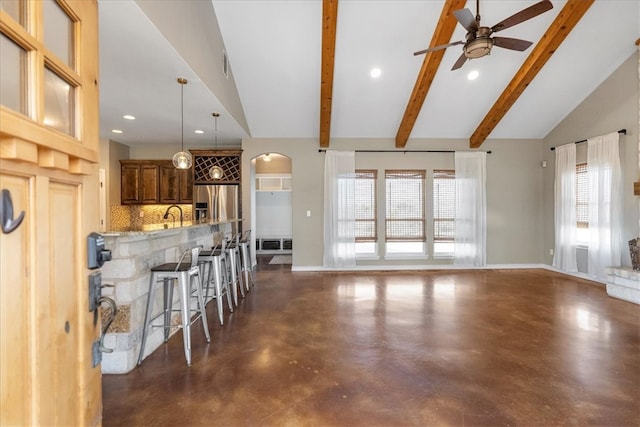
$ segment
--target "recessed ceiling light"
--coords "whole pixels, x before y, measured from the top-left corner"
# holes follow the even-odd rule
[[[118,129],[114,129],[113,128],[112,133],[121,134],[123,133],[123,131]]]
[[[373,68],[370,72],[371,77],[375,79],[375,78],[379,78],[381,75],[381,70],[378,68]]]
[[[199,129],[194,131],[196,134],[204,134],[204,131]]]
[[[124,115],[123,118],[129,120],[135,120],[135,117],[131,115]]]
[[[472,70],[467,76],[468,80],[472,81],[476,79],[479,75],[479,72],[476,70]]]

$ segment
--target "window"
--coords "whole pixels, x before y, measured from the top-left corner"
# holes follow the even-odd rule
[[[88,75],[92,75],[94,62],[79,58],[76,51],[79,39],[78,29],[80,25],[81,16],[86,16],[85,21],[89,22],[92,11],[88,8],[76,6],[67,1],[49,0],[34,2],[23,0],[0,0],[0,9],[3,13],[0,31],[1,70],[0,89],[3,93],[0,99],[1,104],[26,116],[31,120],[62,132],[79,140],[81,133],[78,125],[85,124],[92,129],[97,123],[97,117],[89,116],[81,121],[78,113],[85,101],[93,96],[94,92],[81,90],[84,80],[90,80],[92,87],[94,79],[84,79],[78,70],[82,62]],[[41,25],[33,25],[37,17]],[[27,120],[22,124],[31,124]],[[94,141],[86,141],[92,145]],[[30,6],[37,3],[38,7]]]
[[[74,64],[74,23],[65,11],[55,0],[47,0],[42,3],[44,17],[43,28],[44,42],[48,49],[67,65],[75,69]]]
[[[26,28],[27,17],[28,19],[26,8],[27,5],[25,1],[11,0],[2,0],[0,3],[0,10],[4,11],[20,25]]]
[[[74,108],[75,88],[50,69],[45,66],[44,81],[45,94],[44,103],[44,124],[70,135],[75,135],[74,126],[75,126],[74,119]]]
[[[434,170],[433,181],[433,204],[434,256],[451,255],[454,253],[455,222],[455,170]]]
[[[355,181],[355,222],[356,254],[376,254],[377,240],[377,217],[376,213],[377,205],[376,190],[377,170],[356,170]]]
[[[588,202],[589,198],[588,189],[588,182],[587,163],[576,164],[576,202],[577,238],[578,243],[583,244],[587,244],[588,240],[589,214],[589,206]]]
[[[27,53],[23,48],[16,44],[10,39],[0,33],[0,104],[12,109],[23,114],[27,114]]]
[[[385,170],[386,205],[385,232],[387,254],[421,254],[425,253],[425,170]]]

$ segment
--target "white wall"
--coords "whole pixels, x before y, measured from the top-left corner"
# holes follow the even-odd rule
[[[542,242],[541,200],[542,196],[542,140],[489,140],[480,148],[494,152],[487,157],[488,246],[488,264],[507,264],[540,263]],[[252,159],[267,151],[286,155],[292,159],[292,217],[294,248],[294,266],[305,267],[317,267],[322,265],[323,246],[323,192],[324,154],[318,151],[318,141],[314,139],[243,139],[243,183],[251,178]],[[453,168],[453,154],[415,153],[410,154],[394,153],[357,153],[356,158],[356,168],[378,168],[383,173],[384,169],[420,168],[430,170],[443,168]],[[390,149],[395,146],[392,139],[338,139],[331,142],[331,149]],[[445,150],[468,150],[468,140],[411,140],[406,150],[434,149]],[[243,193],[244,216],[246,220],[251,220],[251,194]],[[419,265],[442,264],[447,262],[435,260],[411,260],[394,263]],[[390,264],[394,261],[378,261],[377,264]],[[311,216],[307,216],[306,211],[311,211]]]
[[[548,164],[543,176],[544,205],[543,218],[544,239],[543,262],[551,265],[553,257],[547,251],[554,246],[554,211],[553,191],[555,163],[555,154],[549,149],[555,146],[573,142],[627,128],[627,136],[621,136],[620,149],[623,185],[623,256],[623,265],[631,266],[627,241],[640,235],[638,221],[640,213],[637,197],[633,195],[633,182],[638,180],[640,173],[638,163],[638,137],[640,130],[638,119],[639,98],[638,53],[636,52],[626,61],[572,112],[565,118],[545,137],[543,155]],[[578,254],[579,268],[581,272],[587,272],[586,250],[580,250]],[[578,155],[586,159],[584,144],[578,144]]]
[[[259,238],[284,237],[292,238],[291,192],[287,191],[258,191],[256,194],[256,219],[255,236]]]
[[[628,240],[639,235],[640,207],[637,196],[633,196],[633,182],[640,178],[638,163],[639,101],[638,54],[635,53],[578,107],[558,124],[554,130],[542,140],[487,140],[480,149],[494,151],[487,157],[487,200],[488,204],[487,259],[489,264],[551,264],[552,260],[549,249],[553,248],[553,193],[554,155],[550,147],[575,141],[625,128],[629,131],[622,139],[621,148],[624,182],[624,238]],[[274,139],[245,139],[242,143],[242,173],[243,187],[247,190],[252,189],[253,158],[266,152],[279,153],[290,157],[292,161],[293,190],[291,194],[291,221],[294,244],[294,266],[322,266],[323,219],[323,184],[324,154],[320,153],[317,139]],[[394,168],[419,167],[426,169],[453,167],[453,156],[436,154],[361,154],[356,155],[357,168]],[[331,149],[393,149],[394,140],[338,139],[331,142]],[[406,150],[434,149],[453,150],[468,150],[468,140],[410,140]],[[178,146],[179,145],[130,147],[130,159],[170,159]],[[246,223],[251,223],[252,202],[252,191],[243,191],[243,212]],[[111,177],[110,192],[119,194],[119,174],[117,179]],[[541,160],[547,160],[547,168],[541,168]],[[624,252],[628,261],[628,250],[625,246]],[[434,261],[417,261],[426,264]]]
[[[100,139],[100,155],[99,168],[106,170],[106,219],[105,230],[111,230],[110,210],[110,206],[115,205],[120,205],[121,188],[120,169],[120,159],[129,159],[129,147],[111,140]]]

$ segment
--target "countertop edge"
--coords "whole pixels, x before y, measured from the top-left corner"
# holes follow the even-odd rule
[[[180,227],[162,228],[151,230],[140,230],[122,231],[112,230],[101,232],[102,236],[107,237],[122,237],[145,236],[152,236],[160,234],[176,234],[184,230],[186,230],[199,227],[221,225],[225,224],[242,222],[244,219],[231,219],[233,220],[228,220],[216,222],[210,222],[187,225]]]

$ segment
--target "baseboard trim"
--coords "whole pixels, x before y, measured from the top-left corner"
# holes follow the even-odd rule
[[[550,265],[533,263],[531,264],[492,264],[481,267],[465,266],[461,266],[449,264],[439,265],[364,265],[351,268],[330,268],[322,266],[292,266],[291,272],[345,272],[368,271],[416,271],[439,270],[486,270],[509,269],[543,269],[555,272],[561,274],[605,285],[607,283],[595,279],[584,273],[572,273],[560,270]]]
[[[436,265],[436,264],[431,265],[363,265],[350,268],[332,268],[321,266],[292,266],[292,271],[297,272],[342,272],[365,271],[412,271],[435,270],[472,270],[495,269],[531,269],[544,268],[544,264],[492,264],[481,267],[463,266],[448,264]]]
[[[587,275],[587,274],[579,272],[569,272],[558,269],[550,265],[542,264],[542,268],[551,271],[561,274],[593,282],[604,285],[606,285],[606,282],[604,282]]]

